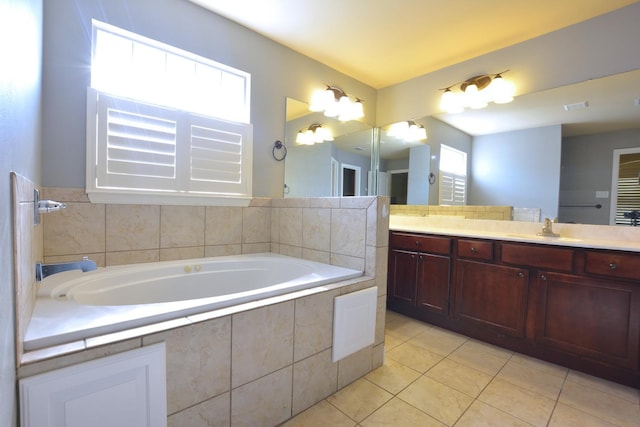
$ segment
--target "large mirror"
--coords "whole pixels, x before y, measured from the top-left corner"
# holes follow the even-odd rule
[[[615,181],[620,173],[612,167],[618,152],[640,147],[640,95],[628,89],[640,86],[640,69],[629,72],[559,88],[517,97],[509,104],[489,106],[480,110],[469,110],[457,115],[441,113],[427,117],[409,119],[426,128],[428,140],[407,142],[388,135],[389,126],[381,126],[379,133],[379,193],[391,196],[393,203],[438,205],[442,196],[439,192],[441,151],[443,145],[467,154],[467,205],[508,205],[526,212],[538,210],[539,217],[557,218],[561,222],[598,224],[627,223],[622,210],[616,211],[618,196]],[[285,169],[295,166],[292,158]],[[366,150],[368,145],[360,142],[360,147]],[[297,193],[301,197],[315,194]],[[579,108],[584,101],[587,108]],[[623,175],[630,176],[627,169]]]
[[[371,151],[373,132],[372,125],[356,120],[342,122],[335,118],[327,117],[323,114],[310,112],[307,103],[287,97],[286,104],[286,127],[285,144],[288,151],[285,163],[284,197],[340,197],[374,195],[371,179],[372,161]],[[301,143],[299,134],[316,131],[319,127],[330,133],[330,139],[307,144]]]

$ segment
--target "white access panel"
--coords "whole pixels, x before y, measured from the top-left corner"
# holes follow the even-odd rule
[[[163,342],[153,345],[22,379],[19,383],[21,427],[33,427],[166,427],[166,379],[165,346]]]
[[[333,345],[332,358],[333,362],[338,361],[349,355],[354,353],[374,343],[375,339],[375,334],[377,299],[377,286],[369,288],[334,298],[334,312]]]

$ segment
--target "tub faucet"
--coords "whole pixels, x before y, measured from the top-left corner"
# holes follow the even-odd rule
[[[87,257],[83,257],[81,261],[70,262],[62,263],[48,264],[36,263],[36,280],[41,281],[46,277],[60,272],[79,269],[85,272],[94,270],[97,268],[96,263]]]
[[[544,225],[541,231],[536,234],[540,236],[559,237],[560,235],[558,234],[553,232],[553,231],[552,227],[553,223],[549,218],[545,218],[544,223]]]

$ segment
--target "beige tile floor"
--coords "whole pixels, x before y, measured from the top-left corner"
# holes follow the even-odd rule
[[[287,427],[341,426],[350,427],[392,426],[396,427],[437,426],[556,426],[580,427],[603,426],[640,426],[640,390],[623,386],[480,342],[406,317],[393,312],[387,312],[385,344],[386,349],[384,365],[371,373],[342,389],[283,424]]]

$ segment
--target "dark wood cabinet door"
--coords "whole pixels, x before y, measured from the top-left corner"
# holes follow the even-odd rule
[[[419,253],[417,259],[417,308],[440,314],[447,316],[449,312],[450,279],[450,272],[451,258],[446,256]]]
[[[555,273],[539,273],[536,282],[538,297],[535,332],[535,341],[540,344],[594,360],[606,362],[627,368],[638,369],[638,355],[640,344],[640,285],[604,279],[595,279],[586,277]]]
[[[398,302],[414,305],[416,297],[416,272],[417,254],[414,252],[395,249],[390,249],[389,254],[388,285],[388,297],[394,299]]]
[[[504,266],[457,259],[455,277],[455,297],[454,312],[456,320],[512,337],[525,338],[525,326],[526,320],[529,276],[528,270]]]

